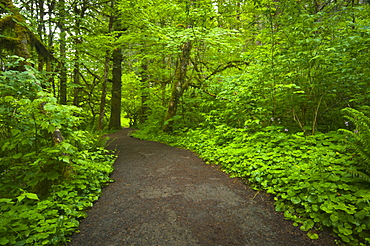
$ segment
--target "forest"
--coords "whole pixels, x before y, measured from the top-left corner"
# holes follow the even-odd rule
[[[104,148],[110,140],[103,135],[127,127],[141,129],[134,134],[138,138],[158,141],[192,150],[209,163],[218,164],[231,176],[245,179],[255,190],[263,190],[274,196],[276,209],[313,239],[318,238],[322,229],[328,228],[341,239],[339,243],[351,245],[370,245],[370,0],[137,0],[0,0],[0,245],[66,245],[88,208],[99,198],[103,186],[109,184],[115,155]]]

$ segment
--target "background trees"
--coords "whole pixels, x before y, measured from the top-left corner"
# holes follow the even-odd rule
[[[28,31],[16,31],[15,35],[23,35],[25,49],[18,48],[14,53],[32,59],[38,70],[51,75],[44,87],[53,92],[62,104],[71,104],[84,108],[86,123],[93,128],[120,127],[121,113],[132,120],[132,124],[141,124],[148,119],[157,129],[172,130],[201,123],[216,116],[225,123],[241,127],[252,122],[270,125],[275,118],[288,128],[311,134],[318,130],[325,131],[336,129],[342,125],[340,110],[348,106],[364,110],[367,105],[367,78],[368,72],[367,60],[368,34],[367,21],[368,5],[360,1],[315,2],[261,1],[250,2],[238,1],[157,1],[142,3],[137,1],[123,2],[65,2],[43,1],[19,2],[18,7],[24,17],[24,26]],[[123,86],[136,94],[135,102],[125,102],[135,107],[120,106],[119,100],[124,92],[120,92],[122,75],[132,80],[123,82]],[[7,54],[13,53],[5,45],[12,38],[6,34],[3,38],[3,64]],[[3,8],[4,23],[11,18]],[[203,103],[202,110],[196,112],[192,109]],[[110,124],[103,124],[104,119],[110,119]],[[8,32],[3,26],[3,33]]]
[[[195,4],[189,1],[180,1],[166,2],[156,1],[156,8],[151,7],[154,2],[142,4],[131,2],[129,7],[123,3],[119,5],[123,14],[122,19],[129,27],[126,41],[131,42],[129,50],[132,66],[130,70],[150,83],[143,88],[148,117],[157,125],[156,129],[179,129],[183,126],[192,127],[211,120],[239,127],[244,127],[249,124],[271,125],[279,122],[288,129],[312,134],[318,131],[328,131],[343,126],[340,110],[348,106],[357,108],[360,104],[354,103],[361,90],[367,86],[354,86],[348,81],[367,81],[364,75],[369,73],[367,65],[349,65],[349,63],[366,61],[365,57],[354,55],[354,40],[361,40],[366,43],[357,44],[358,51],[366,47],[367,38],[358,38],[369,34],[360,22],[369,7],[363,3],[349,2],[340,2],[323,4],[308,2],[291,3],[287,1],[268,2],[199,1]],[[347,66],[357,67],[361,72],[347,73]],[[139,114],[144,110],[137,110],[134,117],[139,124]],[[162,92],[160,98],[156,92],[158,90]],[[143,74],[144,69],[150,78]],[[129,20],[128,15],[135,17]],[[349,73],[351,78],[347,79]]]

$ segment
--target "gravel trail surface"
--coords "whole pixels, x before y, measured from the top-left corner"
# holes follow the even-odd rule
[[[102,196],[88,212],[88,217],[81,222],[80,233],[74,235],[69,246],[108,246],[131,245],[144,246],[148,245],[159,246],[190,246],[194,245],[225,246],[247,245],[254,246],[292,246],[321,245],[326,246],[335,245],[334,238],[327,233],[322,234],[319,240],[312,240],[290,222],[285,220],[282,213],[275,212],[272,197],[262,192],[257,193],[238,179],[232,178],[220,171],[217,166],[207,165],[193,153],[187,150],[171,147],[160,143],[140,140],[129,136],[130,129],[124,129],[109,136],[114,140],[108,148],[117,150],[118,157],[114,165],[115,169],[111,177],[116,181],[104,188]]]

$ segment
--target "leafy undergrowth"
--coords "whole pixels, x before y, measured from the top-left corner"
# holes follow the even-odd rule
[[[354,175],[357,163],[356,159],[346,148],[342,140],[345,136],[335,132],[305,136],[299,133],[295,134],[287,134],[282,128],[268,127],[256,133],[246,129],[236,129],[220,126],[213,129],[204,129],[190,130],[179,135],[149,134],[143,131],[135,133],[136,137],[160,141],[176,146],[186,147],[196,152],[207,162],[222,165],[225,172],[229,173],[233,176],[248,179],[252,187],[256,189],[263,189],[274,195],[276,210],[283,212],[286,218],[291,220],[302,230],[307,231],[310,238],[315,239],[319,237],[318,232],[324,227],[329,227],[346,243],[353,245],[370,245],[370,185],[368,181]]]
[[[1,196],[0,203],[0,245],[66,245],[69,236],[76,231],[79,225],[79,220],[85,217],[85,209],[92,206],[93,202],[97,200],[101,192],[101,186],[110,181],[109,175],[113,170],[112,166],[115,157],[107,152],[103,147],[92,146],[93,140],[89,141],[84,140],[82,145],[66,140],[55,147],[45,148],[38,153],[34,152],[29,154],[14,156],[0,159],[5,162],[10,161],[14,164],[6,166],[10,167],[1,174],[2,184],[0,191]],[[37,187],[39,191],[43,189],[37,185],[49,186],[47,193],[42,191],[39,195],[29,190],[21,187]],[[87,132],[79,131],[74,133],[74,139],[86,139]],[[41,162],[45,162],[48,169],[35,171],[35,167],[39,168]],[[62,166],[66,169],[62,171],[57,166]],[[51,163],[52,167],[47,165]]]
[[[0,73],[0,245],[66,245],[68,238],[79,227],[79,220],[85,216],[83,210],[91,206],[100,194],[102,185],[110,181],[109,176],[113,169],[112,165],[115,157],[107,152],[103,147],[107,139],[102,138],[96,134],[81,130],[87,128],[81,126],[87,122],[82,109],[74,106],[57,104],[57,98],[43,89],[46,79],[42,74],[31,67],[26,65],[25,71],[15,71],[11,70]]]

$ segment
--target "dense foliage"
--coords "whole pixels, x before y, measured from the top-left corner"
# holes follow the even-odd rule
[[[313,239],[319,236],[318,231],[324,227],[331,228],[343,242],[353,245],[366,245],[370,243],[369,212],[370,207],[369,184],[369,77],[368,54],[370,35],[369,6],[361,2],[338,1],[334,2],[303,1],[298,2],[286,1],[259,1],[254,4],[222,3],[216,14],[217,24],[229,36],[227,40],[222,40],[223,36],[219,35],[215,42],[219,42],[215,47],[207,44],[198,51],[194,46],[190,57],[191,65],[187,72],[189,88],[182,93],[177,114],[169,120],[163,116],[166,109],[153,108],[153,114],[136,135],[141,138],[156,140],[192,149],[209,162],[222,165],[224,170],[234,176],[246,179],[257,189],[264,189],[275,197],[277,210],[284,212],[285,217],[292,220]],[[206,43],[196,31],[199,27],[197,22],[189,39],[194,43],[200,41]],[[157,129],[166,124],[172,124],[173,134],[165,134]],[[234,16],[234,20],[227,19],[225,13]],[[192,13],[200,13],[197,4]],[[223,43],[229,44],[224,51]]]
[[[140,137],[160,139],[193,149],[210,162],[221,164],[226,171],[249,180],[256,188],[265,189],[276,197],[276,207],[315,238],[317,230],[324,226],[332,228],[343,241],[354,245],[369,244],[369,164],[370,68],[369,64],[370,38],[370,2],[366,0],[315,1],[261,0],[190,0],[110,1],[0,0],[0,112],[1,244],[56,244],[78,226],[78,217],[83,217],[81,210],[97,198],[102,183],[107,182],[113,158],[101,148],[104,144],[96,130],[120,129],[122,122],[141,128]]]
[[[0,189],[0,245],[56,245],[66,241],[68,236],[78,228],[79,220],[85,216],[84,209],[92,206],[92,202],[98,199],[103,184],[110,181],[109,177],[114,159],[104,148],[105,140],[94,134],[78,129],[81,122],[79,115],[80,109],[74,106],[58,105],[54,97],[41,89],[43,76],[29,66],[23,71],[17,71],[11,70],[0,73],[0,173],[1,184]],[[53,141],[53,134],[62,132],[59,141]]]

